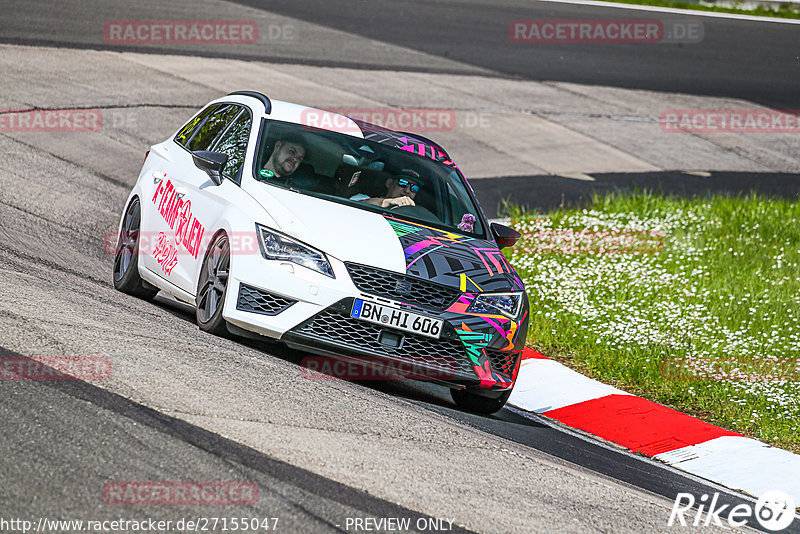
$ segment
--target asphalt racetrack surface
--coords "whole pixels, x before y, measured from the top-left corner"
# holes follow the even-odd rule
[[[260,51],[199,51],[197,55],[370,68],[396,59],[392,68],[565,80],[743,97],[777,106],[797,105],[796,28],[705,19],[706,46],[686,56],[647,49],[601,47],[588,54],[566,55],[555,48],[536,55],[522,45],[503,53],[492,44],[507,38],[508,21],[516,18],[597,16],[589,8],[533,2],[284,2],[143,3],[135,7],[113,2],[35,4],[1,1],[0,43],[38,47],[24,52],[32,65],[14,65],[14,82],[0,82],[14,96],[4,109],[34,101],[66,106],[95,91],[96,71],[112,72],[108,93],[95,93],[96,105],[126,109],[118,94],[140,103],[142,95],[166,95],[158,106],[132,107],[126,119],[95,134],[0,134],[0,222],[0,356],[30,361],[47,357],[102,357],[111,361],[112,375],[97,381],[0,381],[0,519],[164,520],[171,521],[241,517],[277,520],[277,532],[365,532],[366,519],[408,518],[412,529],[425,532],[664,532],[677,493],[719,494],[719,504],[749,503],[753,500],[557,427],[537,417],[507,408],[490,417],[456,411],[445,388],[425,383],[310,380],[300,370],[305,354],[263,341],[217,338],[198,331],[192,308],[163,296],[146,303],[115,291],[111,283],[112,255],[107,247],[147,146],[162,138],[195,111],[184,103],[204,100],[209,88],[115,64],[112,45],[85,28],[107,19],[184,19],[255,8],[312,24],[320,33],[309,33],[308,45]],[[109,485],[129,481],[191,482],[246,482],[259,488],[256,503],[159,506],[115,505],[104,491]],[[419,52],[400,59],[379,47],[353,49],[347,59],[325,50],[325,38],[335,43],[364,39]],[[111,50],[93,66],[55,48]],[[18,51],[5,46],[9,58]]]
[[[657,91],[740,98],[778,109],[800,109],[800,25],[628,10],[605,7],[518,0],[489,1],[485,0],[340,0],[336,1],[260,0],[235,0],[229,2],[190,4],[194,19],[230,19],[231,5],[240,5],[272,17],[272,26],[261,30],[275,33],[268,45],[254,49],[209,47],[205,55],[363,68],[395,67],[447,72],[466,70],[463,66],[419,63],[403,57],[385,57],[373,49],[390,44],[497,74],[541,81],[559,81]],[[125,50],[132,47],[104,42],[102,30],[105,21],[130,19],[169,20],[182,11],[180,1],[169,6],[149,0],[130,5],[124,2],[95,0],[84,2],[38,2],[34,5],[20,0],[3,0],[0,42],[19,44],[41,44]],[[509,31],[511,21],[532,19],[627,20],[643,19],[677,24],[675,33],[697,27],[696,38],[679,42],[646,44],[556,43],[536,44],[511,42]],[[300,21],[339,32],[340,36],[364,38],[352,48],[329,39],[320,43],[303,27],[291,47],[280,46],[287,36],[278,29]],[[338,55],[335,49],[347,50],[347,55]]]

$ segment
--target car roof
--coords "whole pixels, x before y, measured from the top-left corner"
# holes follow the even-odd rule
[[[232,100],[247,104],[252,108],[257,109],[264,107],[263,118],[300,124],[366,139],[423,155],[452,164],[451,159],[445,150],[438,143],[417,134],[397,131],[361,120],[348,117],[343,114],[302,105],[271,99],[262,93],[255,91],[235,91],[217,101],[221,102]],[[423,154],[426,150],[431,153]]]

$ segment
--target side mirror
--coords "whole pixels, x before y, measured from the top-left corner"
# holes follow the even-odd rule
[[[223,179],[222,175],[222,171],[227,163],[228,159],[228,155],[223,153],[207,151],[196,151],[192,153],[194,165],[207,173],[211,179],[216,185],[220,185]]]
[[[514,229],[498,223],[491,223],[490,228],[499,248],[513,247],[521,236],[521,234]]]

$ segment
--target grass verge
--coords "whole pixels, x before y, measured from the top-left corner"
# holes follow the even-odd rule
[[[643,193],[597,197],[587,209],[557,210],[543,218],[520,212],[512,213],[512,225],[524,235],[512,252],[511,260],[526,282],[531,303],[529,343],[550,357],[599,380],[730,429],[795,452],[800,452],[800,261],[800,201],[721,197],[693,200]]]

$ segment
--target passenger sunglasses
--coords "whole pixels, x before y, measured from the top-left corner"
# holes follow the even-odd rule
[[[398,186],[402,188],[408,187],[411,183],[410,190],[413,193],[417,193],[421,188],[421,186],[416,184],[412,184],[410,180],[404,178],[400,178],[399,180],[398,178]]]

